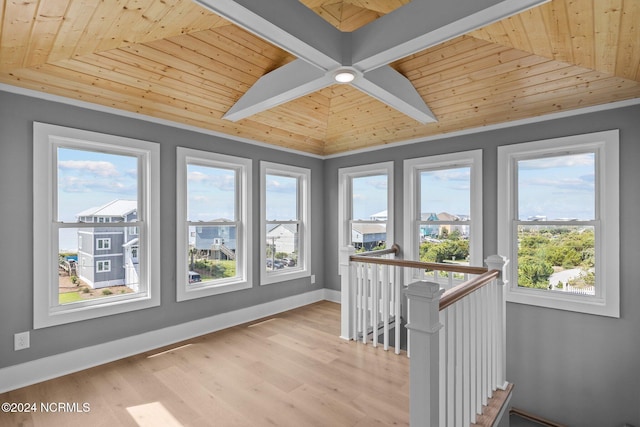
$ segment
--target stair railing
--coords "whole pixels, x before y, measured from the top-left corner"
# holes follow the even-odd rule
[[[345,248],[341,255],[342,295],[342,325],[341,336],[346,339],[371,341],[376,347],[380,321],[394,324],[396,336],[396,353],[400,353],[399,342],[401,292],[406,296],[408,343],[407,353],[410,358],[410,419],[413,426],[470,426],[496,389],[506,389],[505,327],[504,270],[507,260],[495,254],[485,260],[487,267],[476,267],[452,264],[428,263],[395,259],[400,250],[396,245],[383,254],[378,251],[355,255],[353,248]],[[402,269],[417,269],[421,271],[447,271],[450,278],[456,273],[464,274],[469,280],[451,287],[450,279],[444,284],[425,280],[417,280],[404,287]],[[387,287],[394,296],[393,310],[385,311],[390,301],[386,299]]]
[[[359,253],[356,257],[355,249],[351,246],[344,248],[341,255],[342,299],[342,320],[341,337],[345,339],[360,340],[365,344],[370,341],[376,348],[380,343],[380,335],[382,335],[382,342],[384,350],[388,350],[390,343],[390,330],[394,329],[394,345],[396,354],[400,354],[400,341],[401,285],[400,268],[394,265],[376,263],[376,260],[383,260],[392,261],[399,252],[399,246],[393,245],[390,249]]]

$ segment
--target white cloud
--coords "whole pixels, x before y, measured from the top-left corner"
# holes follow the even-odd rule
[[[99,177],[116,177],[121,175],[113,163],[106,161],[78,160],[65,160],[58,163],[59,168],[63,171],[71,171],[72,173],[87,174]]]

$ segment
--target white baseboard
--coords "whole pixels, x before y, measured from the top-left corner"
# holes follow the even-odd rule
[[[110,362],[154,349],[272,315],[323,300],[340,302],[339,292],[326,289],[321,289],[242,309],[168,327],[121,339],[50,356],[0,369],[0,393],[5,392]]]
[[[327,289],[323,289],[324,293],[324,298],[322,299],[333,302],[340,304],[341,302],[341,292],[337,290]]]

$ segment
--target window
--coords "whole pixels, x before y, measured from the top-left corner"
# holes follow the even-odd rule
[[[34,327],[39,328],[155,306],[160,303],[159,268],[159,146],[154,143],[38,123],[34,123],[34,210],[40,214],[34,217],[34,258],[43,261],[34,264]],[[140,264],[129,265],[123,255],[123,245],[133,243],[125,241],[124,225],[138,227],[141,231],[135,242],[139,249]],[[104,218],[117,218],[122,224]]]
[[[464,152],[404,160],[404,198],[406,202],[404,240],[406,258],[425,262],[452,263],[477,266],[483,265],[482,242],[482,150]]]
[[[106,250],[110,249],[111,243],[111,239],[109,238],[101,238],[97,239],[97,249]]]
[[[499,169],[499,205],[498,217],[499,229],[499,252],[510,257],[510,282],[507,293],[507,301],[615,317],[619,316],[619,257],[618,131],[603,132],[500,147],[498,153]]]
[[[249,191],[249,185],[251,181],[251,160],[202,151],[178,147],[177,152],[177,192],[178,196],[177,211],[177,272],[177,300],[180,301],[234,291],[251,287],[251,223],[249,215],[251,211],[251,195]]]
[[[361,252],[387,248],[394,244],[393,227],[393,162],[373,164],[339,169],[339,245],[344,246],[350,245],[355,247],[357,252]]]
[[[309,225],[310,213],[309,199],[310,169],[265,162],[261,162],[261,240],[262,244],[261,257],[261,263],[262,267],[261,284],[267,284],[297,278],[310,276],[310,229]]]
[[[111,270],[111,262],[108,260],[104,261],[97,261],[96,266],[96,271],[99,272],[110,272]]]

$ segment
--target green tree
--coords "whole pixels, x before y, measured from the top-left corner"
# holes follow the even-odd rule
[[[530,257],[524,257],[518,260],[518,285],[526,287],[545,289],[549,287],[549,278],[554,271],[552,265],[542,259]]]

